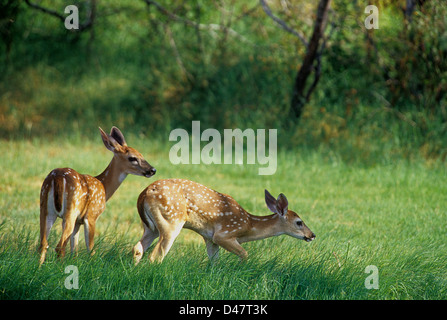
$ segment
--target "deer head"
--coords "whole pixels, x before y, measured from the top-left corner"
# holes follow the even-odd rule
[[[108,135],[99,127],[103,142],[107,149],[113,152],[118,161],[115,161],[121,166],[120,171],[126,174],[131,174],[139,176],[143,176],[148,178],[152,176],[156,173],[156,169],[149,164],[144,158],[137,150],[133,148],[128,146],[123,135],[120,130],[116,127],[112,127],[110,135]]]
[[[309,242],[315,239],[315,234],[310,230],[299,216],[293,211],[288,209],[288,201],[285,195],[281,193],[276,200],[266,189],[265,191],[265,200],[266,204],[270,211],[274,213],[279,215],[281,223],[283,224],[283,229],[285,234]]]

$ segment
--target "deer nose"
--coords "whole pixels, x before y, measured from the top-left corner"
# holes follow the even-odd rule
[[[150,177],[154,175],[155,175],[156,171],[157,170],[153,167],[151,167],[145,174],[145,176],[149,178]]]

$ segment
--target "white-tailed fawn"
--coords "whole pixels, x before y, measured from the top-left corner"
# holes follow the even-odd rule
[[[94,244],[94,237],[96,221],[105,208],[106,202],[114,193],[129,173],[149,178],[157,172],[143,157],[137,150],[128,146],[122,133],[118,128],[113,127],[109,136],[100,128],[101,137],[106,148],[114,153],[112,160],[106,169],[99,175],[95,177],[85,174],[81,174],[70,168],[58,168],[51,171],[42,184],[40,196],[40,264],[44,262],[48,245],[48,236],[56,218],[62,218],[62,236],[56,248],[57,255],[63,258],[68,239],[70,239],[72,253],[77,248],[79,228],[84,225],[85,240],[88,251],[91,252]]]
[[[182,179],[165,179],[156,181],[147,187],[139,196],[137,206],[140,217],[143,223],[144,231],[143,238],[133,247],[133,254],[136,265],[155,238],[160,237],[149,258],[151,262],[163,260],[182,228],[188,228],[200,234],[205,240],[208,255],[211,260],[217,258],[220,246],[239,256],[243,261],[248,255],[241,243],[262,239],[283,234],[307,241],[315,240],[315,235],[295,212],[288,209],[288,201],[282,193],[276,199],[265,189],[265,199],[267,206],[274,214],[267,216],[258,216],[252,215],[243,209],[231,196],[220,193],[198,183]]]

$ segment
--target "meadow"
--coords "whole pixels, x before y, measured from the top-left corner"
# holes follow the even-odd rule
[[[90,18],[91,26],[82,31],[67,30],[59,18],[28,5],[29,1],[0,1],[0,299],[275,299],[279,300],[324,299],[447,299],[447,163],[447,36],[447,4],[431,1],[419,2],[412,12],[401,10],[405,2],[378,0],[380,29],[365,30],[365,1],[333,0],[320,50],[321,57],[305,87],[317,86],[306,101],[299,119],[290,111],[295,80],[303,64],[307,48],[299,38],[279,26],[260,5],[261,1],[190,1],[78,0],[81,25]],[[187,178],[234,197],[248,212],[258,215],[270,214],[264,202],[264,189],[287,195],[290,209],[297,212],[317,237],[310,244],[284,235],[242,245],[250,256],[244,263],[238,257],[222,250],[218,261],[209,262],[202,237],[184,229],[162,264],[150,264],[146,254],[138,266],[133,264],[131,251],[144,232],[135,206],[139,193],[150,183],[161,178]],[[70,167],[81,173],[100,175],[113,156],[101,142],[98,125],[107,131],[114,125],[122,130],[129,145],[141,151],[158,173],[150,179],[130,175],[110,201],[97,223],[94,256],[87,255],[81,229],[78,255],[57,259],[54,249],[61,235],[61,219],[55,223],[49,238],[50,246],[45,264],[38,268],[39,194],[44,177],[55,167]],[[169,133],[178,127],[190,132],[192,121],[200,121],[202,130],[212,128],[223,134],[225,129],[276,129],[278,134],[277,171],[272,175],[258,175],[259,165],[173,165],[169,160]],[[273,14],[309,41],[317,12],[317,1],[302,0],[267,1]],[[67,1],[31,1],[63,16]],[[67,268],[77,267],[79,288],[66,288]]]
[[[57,259],[53,249],[61,236],[60,218],[50,234],[50,250],[45,264],[38,269],[39,205],[40,184],[53,167],[69,166],[83,173],[100,174],[112,156],[103,146],[98,134],[90,139],[61,139],[1,140],[1,149],[8,151],[0,154],[1,171],[0,192],[0,299],[340,299],[447,299],[447,244],[445,240],[447,202],[446,169],[444,165],[402,161],[387,165],[365,166],[347,165],[337,157],[325,158],[319,152],[305,151],[278,151],[278,172],[272,176],[259,176],[255,165],[172,165],[169,161],[167,143],[131,135],[127,139],[129,144],[142,151],[147,160],[157,168],[157,175],[150,179],[130,175],[107,205],[106,210],[98,220],[95,253],[92,257],[87,254],[81,232],[79,255],[69,255],[62,260]],[[139,265],[133,266],[131,250],[143,233],[136,207],[137,195],[153,180],[170,177],[191,179],[233,196],[248,212],[259,215],[268,215],[263,196],[264,187],[276,194],[282,192],[288,197],[290,209],[296,211],[317,236],[315,241],[308,243],[284,235],[243,245],[250,255],[246,262],[242,262],[234,255],[223,250],[218,262],[209,263],[202,237],[184,229],[162,264],[150,264],[146,254]],[[79,289],[67,289],[64,282],[71,273],[65,273],[66,266],[76,266],[79,271]],[[372,264],[378,271],[378,289],[367,289],[364,282],[370,274],[364,270]]]

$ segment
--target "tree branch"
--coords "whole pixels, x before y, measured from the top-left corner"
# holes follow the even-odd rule
[[[265,0],[260,0],[260,3],[265,13],[273,20],[283,29],[299,38],[306,48],[308,48],[308,43],[303,35],[290,27],[282,20],[275,16],[272,12],[270,8],[267,4]]]
[[[177,63],[186,79],[191,80],[192,80],[193,76],[187,71],[181,58],[180,52],[179,52],[171,31],[170,27],[166,23],[165,28],[167,36],[168,34],[170,44],[173,50]]]
[[[57,11],[52,10],[41,6],[31,2],[32,1],[26,0],[24,1],[28,4],[27,5],[33,8],[43,12],[51,15],[59,19],[63,24],[65,20],[65,17],[57,12]]]
[[[408,118],[402,113],[393,107],[393,105],[381,95],[378,93],[373,91],[373,95],[380,100],[385,104],[385,105],[381,108],[387,112],[393,113],[395,115],[401,120],[409,124],[413,127],[417,127],[417,123],[414,121]]]
[[[174,21],[180,22],[188,26],[196,28],[198,30],[203,30],[210,31],[213,35],[217,31],[226,32],[231,35],[240,39],[245,42],[252,42],[237,32],[233,29],[219,24],[203,24],[195,22],[179,16],[171,12],[162,6],[158,2],[151,0],[143,0],[148,6],[152,5],[161,13],[166,16],[170,19]]]
[[[79,26],[79,27],[78,31],[82,31],[92,27],[94,21],[96,17],[96,0],[90,0],[89,2],[88,0],[87,15],[87,20]]]
[[[88,0],[87,13],[87,18],[83,23],[79,25],[79,29],[75,30],[81,32],[90,28],[93,24],[94,20],[96,16],[96,0],[90,0],[89,2]],[[56,11],[51,9],[46,8],[34,3],[29,0],[25,0],[26,4],[32,8],[53,16],[57,18],[63,23],[65,22],[66,17],[60,14]]]

